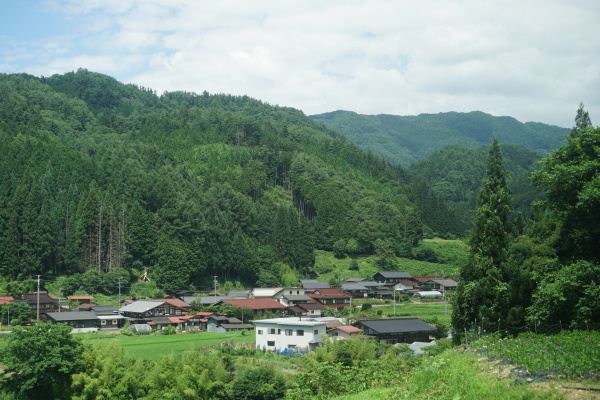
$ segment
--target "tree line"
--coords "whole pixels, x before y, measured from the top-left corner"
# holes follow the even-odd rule
[[[487,172],[477,203],[474,220],[474,228],[470,236],[470,251],[468,260],[461,269],[461,277],[455,298],[452,323],[457,339],[469,329],[480,329],[494,332],[502,327],[510,327],[513,333],[517,329],[534,331],[539,324],[560,326],[564,329],[597,329],[600,318],[600,264],[600,249],[598,180],[600,176],[600,128],[593,127],[588,114],[580,104],[575,125],[567,139],[567,143],[542,161],[542,167],[534,173],[534,181],[545,193],[546,199],[535,204],[527,223],[511,222],[512,200],[508,189],[501,149],[496,139],[489,152]]]

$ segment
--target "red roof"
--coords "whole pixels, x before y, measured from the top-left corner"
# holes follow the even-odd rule
[[[255,310],[281,309],[286,308],[286,306],[273,299],[269,298],[260,298],[258,299],[232,299],[224,300],[221,302],[231,304],[237,307],[246,307]]]
[[[335,329],[338,329],[348,333],[359,333],[363,331],[363,330],[358,328],[354,326],[339,326]]]
[[[214,314],[213,312],[199,312],[195,315],[200,316],[208,316]]]
[[[168,317],[171,322],[174,323],[181,323],[186,321],[180,317]]]
[[[184,301],[176,298],[167,298],[163,299],[155,299],[159,301],[164,301],[173,306],[180,308],[191,308],[191,305]]]
[[[69,296],[68,299],[71,300],[90,300],[95,298],[92,296]]]
[[[11,302],[15,300],[14,299],[12,296],[0,296],[0,304],[6,304]]]

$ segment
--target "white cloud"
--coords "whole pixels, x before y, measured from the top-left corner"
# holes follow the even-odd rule
[[[226,0],[218,2],[177,0],[56,0],[46,4],[55,11],[60,11],[78,37],[63,36],[55,47],[30,47],[37,57],[32,57],[15,45],[9,61],[6,51],[0,58],[2,65],[22,65],[26,72],[44,74],[67,71],[82,67],[110,74],[126,82],[134,82],[161,92],[165,90],[208,91],[212,93],[246,94],[269,103],[297,107],[309,114],[345,109],[363,113],[410,114],[428,112],[480,110],[498,115],[511,115],[523,121],[534,120],[570,127],[579,101],[584,101],[594,121],[595,112],[600,117],[600,41],[595,28],[600,12],[595,0],[565,1],[506,1],[501,4],[471,0],[449,3],[443,0],[433,0],[425,2],[385,0],[315,1],[306,0],[249,2],[238,0]]]

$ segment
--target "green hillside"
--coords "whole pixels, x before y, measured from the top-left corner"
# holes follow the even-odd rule
[[[404,170],[372,154],[366,154],[345,137],[311,121],[299,110],[274,106],[246,97],[176,92],[158,95],[150,89],[123,84],[110,77],[85,70],[44,78],[22,75],[0,75],[0,197],[0,277],[10,280],[40,274],[48,278],[76,274],[76,278],[61,285],[65,296],[79,289],[109,294],[116,292],[119,279],[133,282],[146,271],[151,280],[169,291],[212,285],[213,275],[221,281],[238,280],[247,285],[277,286],[294,281],[314,268],[314,249],[331,250],[336,243],[350,254],[373,254],[381,247],[400,254],[418,244],[424,228],[445,232],[455,229],[458,222],[427,186],[412,184]]]
[[[565,136],[569,133],[569,129],[532,122],[522,123],[511,117],[497,117],[477,111],[468,113],[451,112],[435,114],[421,114],[417,116],[375,115],[363,115],[347,111],[337,111],[310,116],[313,121],[323,124],[331,129],[342,133],[364,150],[369,150],[385,159],[403,166],[407,166],[449,145],[456,145],[472,148],[491,143],[492,137],[497,136],[500,143],[520,144],[537,153],[544,156],[565,143]]]
[[[482,146],[475,148],[470,148],[454,145],[450,145],[411,165],[409,171],[416,176],[427,180],[431,187],[452,210],[464,221],[470,221],[475,205],[475,200],[482,187],[482,181],[486,172],[486,160],[489,150],[489,146]],[[542,197],[541,191],[535,187],[530,177],[532,171],[538,168],[541,156],[521,145],[505,144],[500,146],[504,157],[504,162],[508,172],[508,183],[513,199],[514,210],[525,216],[529,215],[531,204]]]

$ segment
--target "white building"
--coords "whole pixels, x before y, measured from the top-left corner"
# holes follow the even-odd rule
[[[272,350],[282,350],[286,348],[307,351],[313,351],[322,342],[321,338],[323,334],[326,334],[326,324],[333,318],[297,318],[278,318],[259,320],[255,320],[256,334],[256,342],[257,348]]]

